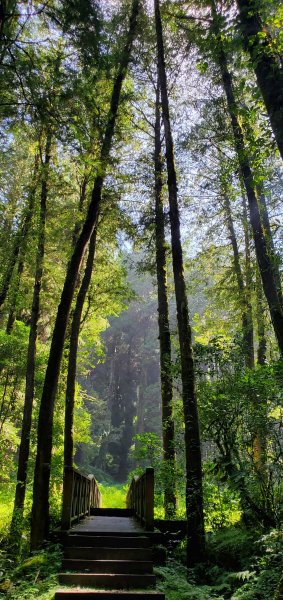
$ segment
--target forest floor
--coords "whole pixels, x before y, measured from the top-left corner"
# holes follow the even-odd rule
[[[185,565],[185,548],[183,543],[170,552],[166,566],[156,568],[158,590],[165,592],[167,600],[279,600],[281,592],[283,565],[283,534],[275,530],[264,534],[259,531],[252,531],[238,525],[230,527],[208,534],[208,549],[207,562],[191,570],[187,580]],[[5,540],[7,536],[13,501],[13,486],[0,485],[0,542],[2,539],[2,548],[0,552],[0,599],[21,600],[51,600],[58,585],[57,578],[61,563],[61,549],[59,545],[50,544],[47,548],[30,556],[27,553],[27,537],[23,536],[23,558],[19,564],[5,549]],[[102,486],[103,504],[106,508],[111,499],[111,505],[121,506],[121,501],[125,496],[124,486]]]

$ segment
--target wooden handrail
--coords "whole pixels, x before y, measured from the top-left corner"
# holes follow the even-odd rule
[[[132,480],[127,495],[126,502],[127,508],[135,510],[137,517],[147,530],[152,531],[154,528],[154,468],[147,468],[145,472],[139,477],[135,476]]]
[[[101,507],[102,499],[97,483],[93,475],[85,476],[78,471],[71,467],[65,467],[64,472],[64,490],[61,526],[62,530],[67,530],[71,527],[72,523],[90,514],[90,509]]]

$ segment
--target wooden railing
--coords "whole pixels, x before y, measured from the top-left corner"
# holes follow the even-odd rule
[[[101,495],[96,481],[93,475],[85,476],[71,467],[65,467],[64,474],[64,485],[63,502],[61,526],[62,530],[68,530],[74,522],[90,514],[90,509],[101,507]]]
[[[132,480],[127,496],[126,503],[128,508],[135,510],[137,517],[147,530],[152,531],[154,528],[154,468],[147,468],[145,472],[139,477],[135,476]]]

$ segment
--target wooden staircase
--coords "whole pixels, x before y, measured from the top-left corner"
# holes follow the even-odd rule
[[[91,516],[72,528],[65,537],[62,571],[59,576],[59,583],[64,587],[58,590],[55,595],[55,600],[67,600],[73,598],[79,600],[87,598],[98,600],[164,600],[164,595],[155,591],[156,578],[153,572],[153,559],[152,538],[137,522],[134,517],[135,511],[127,509],[107,509],[97,508],[91,510]]]

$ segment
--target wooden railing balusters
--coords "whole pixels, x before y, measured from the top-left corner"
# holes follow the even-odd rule
[[[135,510],[137,517],[147,530],[152,531],[154,528],[154,468],[147,468],[144,474],[139,477],[135,476],[132,480],[130,487],[128,491],[126,503],[128,508]]]
[[[101,495],[96,481],[93,475],[85,476],[80,473],[71,467],[65,467],[64,472],[64,489],[62,513],[61,526],[61,530],[68,530],[74,522],[90,514],[90,508],[101,508]]]

